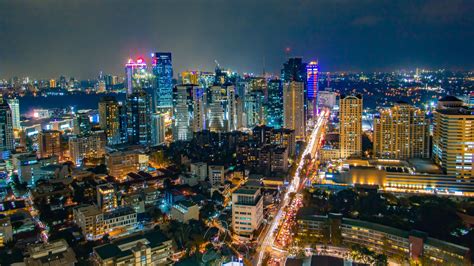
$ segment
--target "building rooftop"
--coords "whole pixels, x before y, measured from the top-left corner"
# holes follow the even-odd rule
[[[257,193],[258,189],[248,188],[241,188],[237,189],[234,193],[235,194],[240,194],[253,195]]]

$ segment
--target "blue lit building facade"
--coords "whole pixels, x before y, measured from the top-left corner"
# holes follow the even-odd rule
[[[268,81],[268,101],[266,107],[266,125],[273,127],[277,129],[283,127],[283,90],[281,80],[277,79]]]
[[[151,142],[151,103],[149,95],[144,91],[140,91],[133,93],[127,97],[127,129],[128,141],[130,144],[134,144],[149,145]]]
[[[171,53],[165,53],[160,52],[152,54],[152,70],[155,80],[154,88],[155,92],[154,98],[155,108],[155,112],[164,109],[170,110],[173,106],[173,78],[172,57]]]
[[[313,116],[317,115],[318,111],[318,83],[319,67],[318,62],[314,61],[313,61],[306,65],[307,89],[307,98],[309,105],[309,113]]]

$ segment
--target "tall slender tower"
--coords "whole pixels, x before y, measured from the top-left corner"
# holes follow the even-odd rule
[[[171,53],[158,52],[152,54],[152,70],[155,77],[154,87],[155,93],[154,91],[155,112],[166,110],[170,110],[173,106],[173,78],[172,57]]]
[[[101,128],[105,133],[107,137],[107,143],[112,145],[121,143],[120,132],[120,121],[119,104],[115,97],[110,96],[106,96],[101,98],[98,105],[99,111],[99,123]]]
[[[0,97],[0,152],[5,151],[13,150],[14,146],[13,124],[12,119],[12,112],[8,104]]]
[[[362,154],[362,115],[363,103],[361,95],[351,96],[341,95],[340,100],[340,154],[341,158],[356,157],[360,157]]]
[[[296,139],[300,140],[304,140],[305,136],[304,105],[304,83],[302,82],[293,81],[284,84],[283,91],[284,120],[284,124],[285,128],[291,129],[295,130]]]
[[[129,59],[125,66],[125,70],[126,78],[125,82],[128,95],[133,94],[132,93],[140,87],[141,87],[141,82],[145,79],[147,66],[145,60],[142,58],[138,58],[136,61]]]
[[[308,113],[314,118],[319,113],[318,106],[318,100],[319,92],[318,94],[319,89],[318,82],[319,70],[319,66],[317,61],[311,61],[311,62],[307,64],[306,68],[307,78],[307,87],[308,109]]]
[[[19,100],[16,98],[12,98],[14,99],[8,99],[8,104],[12,112],[12,121],[13,129],[17,129],[17,130],[21,129],[20,120],[20,109]]]
[[[147,145],[151,144],[151,103],[149,95],[144,91],[138,91],[140,92],[135,92],[128,96],[127,101],[127,112],[128,118],[127,123],[129,144],[138,144]]]

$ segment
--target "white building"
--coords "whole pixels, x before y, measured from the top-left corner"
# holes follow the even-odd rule
[[[208,174],[208,168],[207,163],[203,162],[199,162],[195,163],[191,163],[190,166],[190,171],[191,175],[196,176],[198,177],[199,181],[203,181],[207,178]]]
[[[8,104],[10,107],[12,114],[12,121],[13,129],[21,129],[20,120],[20,111],[19,100],[16,98],[12,99],[8,99]]]
[[[177,220],[183,223],[187,223],[191,220],[199,220],[199,207],[198,205],[186,200],[182,201],[178,201],[173,205],[170,213],[171,219]]]
[[[241,188],[232,193],[232,227],[235,233],[240,236],[244,238],[252,238],[253,232],[259,228],[262,223],[263,219],[263,198],[260,189]]]
[[[209,165],[208,168],[208,172],[209,180],[212,186],[218,186],[224,183],[225,179],[225,170],[224,166],[220,165]]]

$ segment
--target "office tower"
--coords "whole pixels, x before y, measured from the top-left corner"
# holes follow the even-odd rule
[[[210,131],[219,132],[227,132],[236,130],[237,126],[236,102],[235,93],[235,87],[223,85],[224,86],[212,86],[210,89],[210,99],[208,104],[209,108],[209,112],[208,127]]]
[[[128,118],[127,107],[126,103],[122,102],[118,102],[119,125],[120,139],[120,143],[127,143],[128,141]]]
[[[107,144],[113,145],[121,143],[120,130],[120,117],[119,108],[120,110],[119,104],[115,98],[111,96],[107,96],[101,98],[98,105],[99,113],[99,123],[101,128],[105,133],[107,137]]]
[[[434,112],[433,125],[433,140],[432,155],[434,160],[443,170],[447,175],[454,175],[466,178],[474,178],[474,111],[463,105],[462,101],[452,96],[446,96],[438,101],[438,109]]]
[[[284,119],[284,124],[285,128],[291,129],[295,130],[296,138],[298,140],[305,140],[305,126],[304,103],[304,82],[291,81],[283,85],[283,97]]]
[[[408,104],[403,102],[398,102],[393,107],[380,110],[380,114],[374,120],[373,149],[375,158],[403,159],[404,160],[412,158],[428,158],[429,154],[428,150],[429,142],[428,122],[423,111]]]
[[[56,88],[57,87],[56,80],[52,79],[49,81],[49,87],[52,88]]]
[[[339,127],[340,133],[340,152],[341,158],[356,157],[360,157],[362,154],[362,108],[363,103],[361,95],[351,96],[341,95],[340,100],[340,104],[339,117],[340,123]]]
[[[166,110],[170,110],[173,106],[173,85],[172,81],[173,77],[172,58],[171,53],[165,53],[160,52],[152,54],[152,58],[153,62],[152,67],[153,74],[155,77],[154,91],[155,89],[154,101],[156,105],[155,112],[165,109]]]
[[[132,94],[135,91],[143,88],[143,83],[147,83],[150,77],[147,71],[147,66],[145,60],[142,58],[138,58],[136,61],[129,59],[125,66],[125,83],[128,95]]]
[[[41,158],[48,158],[53,156],[57,156],[59,158],[63,157],[62,156],[61,141],[61,135],[60,131],[54,130],[51,130],[47,131],[43,131],[38,134],[38,157]]]
[[[84,163],[84,159],[99,159],[103,157],[105,153],[105,148],[107,140],[104,131],[99,131],[95,132],[88,134],[71,136],[69,139],[69,149],[71,161],[78,166]]]
[[[266,125],[273,127],[277,129],[283,127],[283,91],[281,82],[279,79],[275,79],[268,82],[268,99],[265,112],[266,116]]]
[[[232,227],[234,232],[238,235],[244,238],[252,238],[253,232],[259,228],[262,223],[263,219],[263,198],[260,189],[253,189],[244,187],[236,190],[232,195]]]
[[[180,85],[175,87],[174,98],[174,108],[173,112],[174,116],[173,129],[173,136],[174,140],[181,140],[186,141],[192,139],[193,109],[193,99],[192,95],[194,90],[194,85]]]
[[[149,95],[144,91],[137,91],[127,96],[127,110],[128,118],[127,122],[128,130],[128,138],[130,144],[134,144],[149,145],[151,142],[151,104]]]
[[[0,100],[0,152],[12,150],[14,149],[14,142],[13,127],[12,112],[9,106],[6,102],[5,103],[1,97]]]
[[[255,126],[265,123],[264,106],[265,102],[265,96],[263,90],[253,90],[248,93],[245,97],[245,104],[244,115],[246,119],[246,123],[244,124],[248,128],[252,128]]]
[[[284,63],[283,68],[281,71],[281,78],[283,83],[286,83],[291,81],[304,82],[306,81],[306,67],[304,63],[302,62],[302,58],[289,58],[287,62]]]
[[[205,98],[204,89],[199,87],[193,87],[192,96],[193,113],[192,122],[192,128],[193,132],[198,132],[206,129],[206,113]]]
[[[117,198],[115,189],[113,185],[109,183],[105,183],[105,184],[98,185],[96,188],[97,200],[97,205],[102,212],[108,212],[113,210],[117,208]]]
[[[319,88],[318,84],[319,66],[317,61],[311,61],[311,62],[307,64],[306,69],[307,92],[308,106],[308,112],[310,116],[315,117],[318,113],[318,88]]]
[[[152,139],[151,141],[153,146],[164,144],[165,142],[165,134],[166,130],[165,125],[165,114],[161,113],[154,113],[156,114],[152,114],[152,133],[151,135]]]
[[[89,132],[92,128],[92,126],[89,115],[89,111],[87,110],[79,110],[79,111],[75,113],[74,122],[74,134],[85,134]]]
[[[11,110],[12,114],[12,121],[13,129],[19,130],[21,129],[20,120],[20,115],[19,100],[16,98],[12,98],[14,99],[8,99],[8,104]]]

